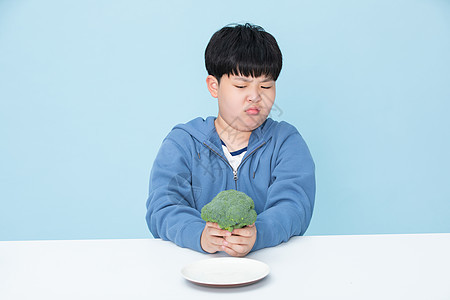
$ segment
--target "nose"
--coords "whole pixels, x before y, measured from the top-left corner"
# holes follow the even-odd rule
[[[257,89],[253,89],[249,95],[248,94],[248,98],[247,96],[248,101],[255,103],[260,102],[262,98],[259,90]]]

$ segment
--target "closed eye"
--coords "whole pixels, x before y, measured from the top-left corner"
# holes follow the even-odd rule
[[[261,86],[261,88],[265,89],[269,89],[273,87],[271,86]]]
[[[245,86],[241,86],[235,85],[236,88],[241,88],[239,89],[245,88]]]

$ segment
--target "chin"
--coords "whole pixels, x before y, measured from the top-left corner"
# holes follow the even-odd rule
[[[258,120],[252,120],[246,123],[245,126],[247,130],[244,131],[252,131],[259,127],[266,119],[266,118],[261,119],[261,118],[256,119]]]

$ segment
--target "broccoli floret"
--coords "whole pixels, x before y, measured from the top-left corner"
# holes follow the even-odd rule
[[[221,192],[212,199],[212,201],[204,206],[201,211],[201,218],[207,222],[217,223],[221,228],[231,232],[237,228],[241,228],[245,226],[253,224],[256,220],[257,214],[254,208],[254,202],[249,196],[242,192],[231,189],[232,190],[226,190]]]

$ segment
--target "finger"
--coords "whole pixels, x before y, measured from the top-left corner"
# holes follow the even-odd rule
[[[240,256],[236,251],[231,248],[224,246],[223,245],[221,250],[225,252],[231,256],[236,257]]]
[[[245,227],[238,229],[234,229],[232,233],[233,235],[237,235],[245,237],[250,237],[254,235],[256,230],[257,229],[253,226],[254,227]]]
[[[225,230],[221,228],[218,223],[208,222],[205,224],[209,227],[218,229],[223,230]]]
[[[230,235],[232,236],[224,237],[224,239],[225,241],[232,244],[247,244],[249,243],[249,239],[250,238],[237,235]]]
[[[220,250],[219,248],[222,246],[224,242],[224,239],[221,237],[209,236],[207,239],[210,244],[215,246],[218,247],[218,250]]]
[[[219,237],[226,237],[231,236],[231,233],[228,231],[214,228],[210,227],[207,230],[207,234]]]
[[[240,245],[232,244],[227,245],[229,246],[224,246],[223,248],[225,252],[232,256],[240,257],[244,256],[249,252],[245,250],[247,248]]]
[[[247,251],[248,247],[248,244],[230,244],[229,247],[230,248],[234,250],[236,252],[240,254],[244,255],[249,252]]]
[[[248,242],[240,244],[236,243],[232,243],[226,240],[224,240],[223,243],[223,245],[234,250],[235,251],[239,253],[244,252],[249,248],[249,244]]]
[[[223,229],[216,223],[208,222],[207,221],[206,226],[211,230],[218,230],[214,232],[219,233],[215,235],[224,236],[230,236],[231,234],[232,233],[227,230]]]
[[[219,229],[220,229],[220,225],[219,227],[218,223],[208,222],[207,221],[206,226],[209,227]]]
[[[207,234],[207,230],[206,230],[202,233],[201,240],[201,246],[204,251],[210,253],[214,253],[222,250],[223,238],[219,237],[215,237]]]

